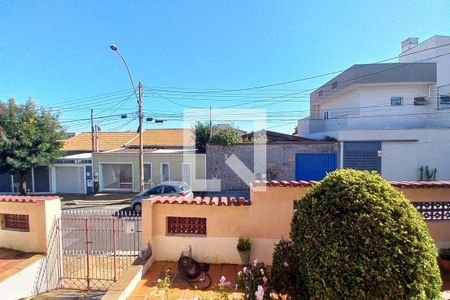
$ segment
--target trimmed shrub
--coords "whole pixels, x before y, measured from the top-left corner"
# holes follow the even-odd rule
[[[271,278],[271,288],[278,294],[288,295],[292,299],[306,299],[305,289],[304,287],[303,280],[298,272],[300,258],[295,254],[292,241],[282,240],[277,244],[275,245],[275,249],[273,255]]]
[[[359,171],[346,169],[332,172],[319,184],[311,189],[299,203],[291,225],[291,235],[296,253],[300,258],[298,271],[304,278],[307,292],[311,298],[330,299],[440,299],[441,280],[436,258],[438,253],[421,215],[404,196],[401,192],[392,186],[375,172]]]

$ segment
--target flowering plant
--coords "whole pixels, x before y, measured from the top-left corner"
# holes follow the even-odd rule
[[[229,295],[231,292],[231,282],[227,280],[225,276],[222,276],[220,279],[219,283],[214,285],[213,289],[214,289],[216,296],[215,300],[216,299],[221,300],[227,300],[229,299]]]
[[[244,299],[257,300],[270,299],[270,292],[268,288],[269,284],[269,280],[265,264],[262,262],[255,259],[253,263],[250,267],[244,267],[243,270],[238,272],[237,285],[238,290],[244,293]]]

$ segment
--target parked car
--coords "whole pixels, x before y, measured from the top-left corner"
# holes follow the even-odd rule
[[[156,196],[178,196],[193,197],[192,189],[187,183],[179,181],[167,181],[156,185],[145,191],[134,196],[131,202],[131,208],[136,212],[140,213],[142,208],[141,201]]]

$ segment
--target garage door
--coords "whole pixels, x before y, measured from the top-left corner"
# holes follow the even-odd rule
[[[85,176],[84,167],[55,167],[56,183],[56,193],[80,193],[85,194]]]
[[[295,176],[296,180],[303,180],[308,181],[313,180],[317,181],[321,180],[325,177],[327,173],[331,172],[336,169],[337,165],[336,154],[334,153],[296,153],[296,163]]]

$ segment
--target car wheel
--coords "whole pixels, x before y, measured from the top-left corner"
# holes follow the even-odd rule
[[[142,207],[141,203],[137,203],[135,204],[134,204],[133,208],[134,212],[139,213],[141,213],[142,209]]]

